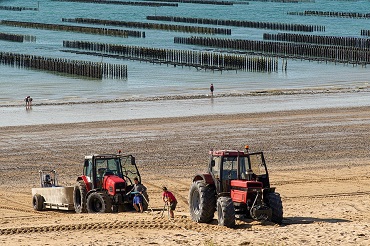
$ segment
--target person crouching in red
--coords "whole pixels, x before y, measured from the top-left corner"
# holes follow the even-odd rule
[[[170,217],[173,218],[174,218],[174,210],[175,210],[177,205],[177,201],[175,197],[172,192],[168,191],[167,188],[168,187],[162,187],[163,191],[162,198],[166,205],[168,205],[170,210],[169,209]]]

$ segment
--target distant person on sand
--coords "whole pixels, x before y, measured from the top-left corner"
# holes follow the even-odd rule
[[[214,88],[213,82],[210,86],[211,96],[213,96]]]
[[[165,204],[169,206],[169,211],[171,219],[172,218],[174,218],[174,210],[175,210],[177,205],[177,201],[175,197],[172,192],[168,191],[167,188],[168,187],[162,187],[163,191],[162,198],[165,203]]]
[[[26,103],[26,107],[28,107],[32,106],[32,101],[33,99],[29,96],[27,96],[24,100]]]

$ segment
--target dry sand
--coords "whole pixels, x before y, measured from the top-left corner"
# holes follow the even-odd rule
[[[134,243],[142,245],[370,245],[370,107],[359,107],[227,115],[83,123],[8,127],[0,127],[0,245],[130,245]],[[210,224],[196,224],[189,219],[187,197],[192,175],[205,169],[208,161],[208,151],[212,148],[241,149],[247,143],[252,150],[264,151],[270,171],[271,183],[281,195],[284,208],[283,225],[253,221],[238,221],[235,229],[220,228],[215,220]],[[85,154],[115,152],[119,149],[136,156],[144,183],[148,188],[153,211],[142,214],[130,212],[111,214],[76,214],[72,212],[48,211],[36,212],[31,207],[31,187],[38,187],[38,169],[54,169],[58,170],[60,185],[73,185],[77,176],[82,172],[82,162]],[[160,201],[161,185],[167,185],[177,197],[179,202],[174,221],[159,217],[164,204]]]

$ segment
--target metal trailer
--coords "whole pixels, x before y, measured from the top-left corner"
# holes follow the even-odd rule
[[[32,201],[34,210],[40,211],[46,209],[70,210],[74,210],[74,205],[73,196],[74,186],[69,186],[65,187],[61,186],[58,186],[57,177],[56,171],[54,170],[48,171],[43,170],[39,171],[40,177],[40,182],[41,188],[32,188],[32,195],[33,199]]]

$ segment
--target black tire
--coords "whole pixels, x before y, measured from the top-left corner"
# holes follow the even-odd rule
[[[217,200],[217,207],[218,221],[218,225],[223,226],[227,226],[225,227],[231,228],[235,227],[235,210],[233,202],[231,198],[229,197],[219,197]]]
[[[269,206],[272,210],[272,216],[271,221],[278,224],[282,224],[283,218],[283,207],[281,198],[279,193],[269,193],[268,196],[268,204]]]
[[[82,181],[78,181],[74,187],[73,197],[75,212],[78,213],[87,213],[87,210],[86,203],[87,202],[86,197],[87,191],[85,183]]]
[[[122,205],[120,209],[121,209],[121,212],[133,211],[134,209],[133,204],[131,203],[126,203]]]
[[[118,213],[119,211],[119,206],[117,205],[112,205],[112,212],[114,213]]]
[[[87,199],[87,209],[88,213],[108,213],[112,212],[112,204],[111,200],[108,196],[107,194],[103,193],[93,192],[95,193],[90,194]]]
[[[206,223],[210,222],[213,218],[216,210],[216,195],[214,186],[207,185],[202,181],[196,181],[191,184],[189,195],[189,208],[192,220],[199,223]]]
[[[42,196],[39,194],[35,194],[33,197],[33,198],[32,202],[34,210],[41,211],[44,209],[44,200],[43,196]]]

